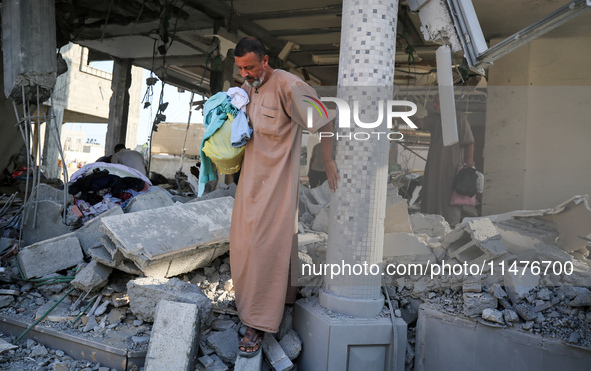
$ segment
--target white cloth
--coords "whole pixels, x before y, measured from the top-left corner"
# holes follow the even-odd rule
[[[74,173],[70,178],[70,183],[72,183],[78,179],[90,172],[95,168],[105,169],[111,174],[116,175],[122,177],[134,177],[142,179],[146,182],[151,186],[152,184],[148,178],[137,170],[133,168],[121,164],[117,164],[98,162],[94,162],[96,163],[91,163],[84,166]]]
[[[231,87],[226,93],[231,99],[231,104],[242,111],[246,113],[246,106],[249,102],[248,95],[244,89],[237,87]]]

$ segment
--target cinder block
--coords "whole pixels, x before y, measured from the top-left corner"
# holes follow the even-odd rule
[[[207,328],[213,319],[213,311],[211,301],[201,291],[199,287],[182,281],[177,278],[168,279],[146,278],[138,278],[127,283],[127,287],[131,311],[140,319],[149,322],[154,320],[156,306],[159,301],[164,300],[196,304],[199,309],[199,314],[202,326]]]
[[[31,245],[37,242],[44,241],[55,237],[64,235],[71,232],[71,228],[67,225],[63,223],[63,204],[52,201],[41,201],[37,203],[37,216],[35,226],[33,229],[35,210],[35,204],[29,204],[26,211],[27,216],[23,224],[23,240],[26,245]]]
[[[161,300],[156,307],[156,316],[154,324],[152,328],[144,369],[146,371],[176,370],[181,371],[193,371],[195,368],[195,361],[198,349],[200,328],[199,313],[197,305],[193,304]]]
[[[469,264],[476,264],[501,258],[506,259],[510,259],[516,257],[510,254],[503,240],[501,235],[496,228],[488,218],[472,219],[467,224],[457,228],[443,238],[442,245],[447,251],[450,257]]]
[[[75,266],[83,261],[83,254],[78,240],[73,232],[65,236],[62,236],[36,243],[26,247],[19,252],[17,258],[24,275],[27,279],[44,276],[65,269]]]

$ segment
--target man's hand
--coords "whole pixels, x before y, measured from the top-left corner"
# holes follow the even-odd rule
[[[327,175],[327,179],[329,184],[329,188],[330,188],[332,192],[335,192],[338,187],[338,182],[340,178],[338,174],[338,170],[335,161],[331,159],[330,161],[326,162],[327,161],[324,162],[325,170]]]

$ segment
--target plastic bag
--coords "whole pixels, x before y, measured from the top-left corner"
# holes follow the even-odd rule
[[[231,143],[231,133],[233,117],[229,114],[227,119],[223,124],[209,139],[207,139],[202,150],[211,160],[216,166],[219,171],[224,174],[232,174],[239,171],[244,157],[245,146],[239,147],[233,147]]]
[[[471,197],[477,193],[477,182],[478,176],[475,169],[471,167],[462,167],[458,172],[455,178],[454,183],[454,190],[460,195]]]

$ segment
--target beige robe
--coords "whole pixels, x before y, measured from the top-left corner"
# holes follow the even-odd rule
[[[306,113],[309,106],[298,97],[294,97],[292,106],[292,87],[297,86],[296,93],[306,88],[307,94],[316,96],[314,90],[296,76],[282,70],[275,70],[266,82],[256,90],[244,84],[242,88],[248,93],[250,101],[247,107],[247,115],[254,132],[247,144],[234,204],[230,235],[230,254],[231,272],[235,291],[236,303],[240,318],[245,325],[268,332],[277,332],[282,318],[286,296],[293,241],[297,250],[295,222],[299,182],[299,167],[302,128],[306,127]],[[330,121],[327,117],[322,120],[315,112],[312,133]]]

